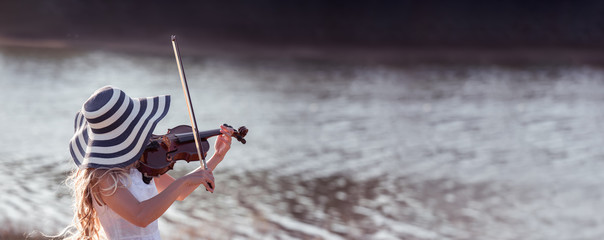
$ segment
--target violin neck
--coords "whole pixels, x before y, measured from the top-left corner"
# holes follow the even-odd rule
[[[221,135],[220,129],[213,129],[215,130],[200,131],[198,136],[199,136],[200,139],[204,139],[204,140],[211,137]],[[192,132],[188,133],[175,134],[179,142],[183,143],[184,142],[194,141],[194,136]]]

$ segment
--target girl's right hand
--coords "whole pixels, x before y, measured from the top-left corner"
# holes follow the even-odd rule
[[[206,170],[202,168],[200,168],[184,176],[183,178],[185,178],[186,185],[193,185],[198,186],[201,184],[203,184],[207,190],[213,193],[213,188],[208,184],[211,184],[211,186],[215,186],[213,174],[211,169]]]

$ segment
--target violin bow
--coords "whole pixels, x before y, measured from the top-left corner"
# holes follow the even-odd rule
[[[171,39],[173,48],[181,82],[183,89],[184,94],[187,101],[187,104],[189,116],[192,126],[192,130],[196,146],[197,152],[199,157],[202,161],[204,169],[206,170],[208,169],[205,158],[204,154],[203,147],[200,143],[199,138],[199,133],[193,108],[192,103],[189,92],[189,90],[185,75],[184,70],[179,52],[179,49],[176,40],[176,36],[172,34]],[[210,187],[213,188],[211,185],[210,183]]]

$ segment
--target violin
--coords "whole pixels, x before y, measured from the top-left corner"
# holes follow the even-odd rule
[[[197,125],[186,78],[175,34],[171,38],[174,54],[188,110],[191,126],[181,125],[168,130],[168,133],[164,135],[152,135],[150,140],[136,166],[143,176],[143,182],[149,184],[153,176],[159,176],[172,169],[177,160],[194,161],[201,161],[204,169],[208,169],[205,159],[206,154],[209,148],[209,144],[206,139],[213,136],[221,135],[220,129],[205,131],[198,131]],[[244,126],[236,130],[225,124],[223,125],[233,130],[232,136],[244,144],[246,143],[245,137],[248,131]],[[213,188],[212,184],[208,182],[208,187]]]
[[[197,153],[195,138],[191,126],[184,125],[180,125],[173,128],[169,129],[165,135],[152,135],[143,153],[136,166],[143,176],[143,181],[148,184],[153,177],[162,175],[173,168],[176,161],[181,160],[188,162],[195,161],[199,161],[200,157]],[[210,148],[207,139],[211,137],[221,135],[220,129],[204,131],[198,132],[198,138],[202,147],[202,153],[204,158]],[[234,130],[232,136],[245,145],[246,142],[244,138],[247,134],[248,130],[244,125],[237,130],[226,124],[222,125]]]

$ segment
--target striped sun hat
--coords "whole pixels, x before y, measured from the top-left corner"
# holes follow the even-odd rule
[[[120,89],[110,86],[106,86],[95,91],[89,99],[85,102],[80,111],[76,114],[74,126],[76,132],[70,141],[69,147],[72,157],[77,166],[81,168],[101,168],[124,167],[129,165],[139,159],[156,125],[169,111],[170,95],[142,98],[130,98]]]

